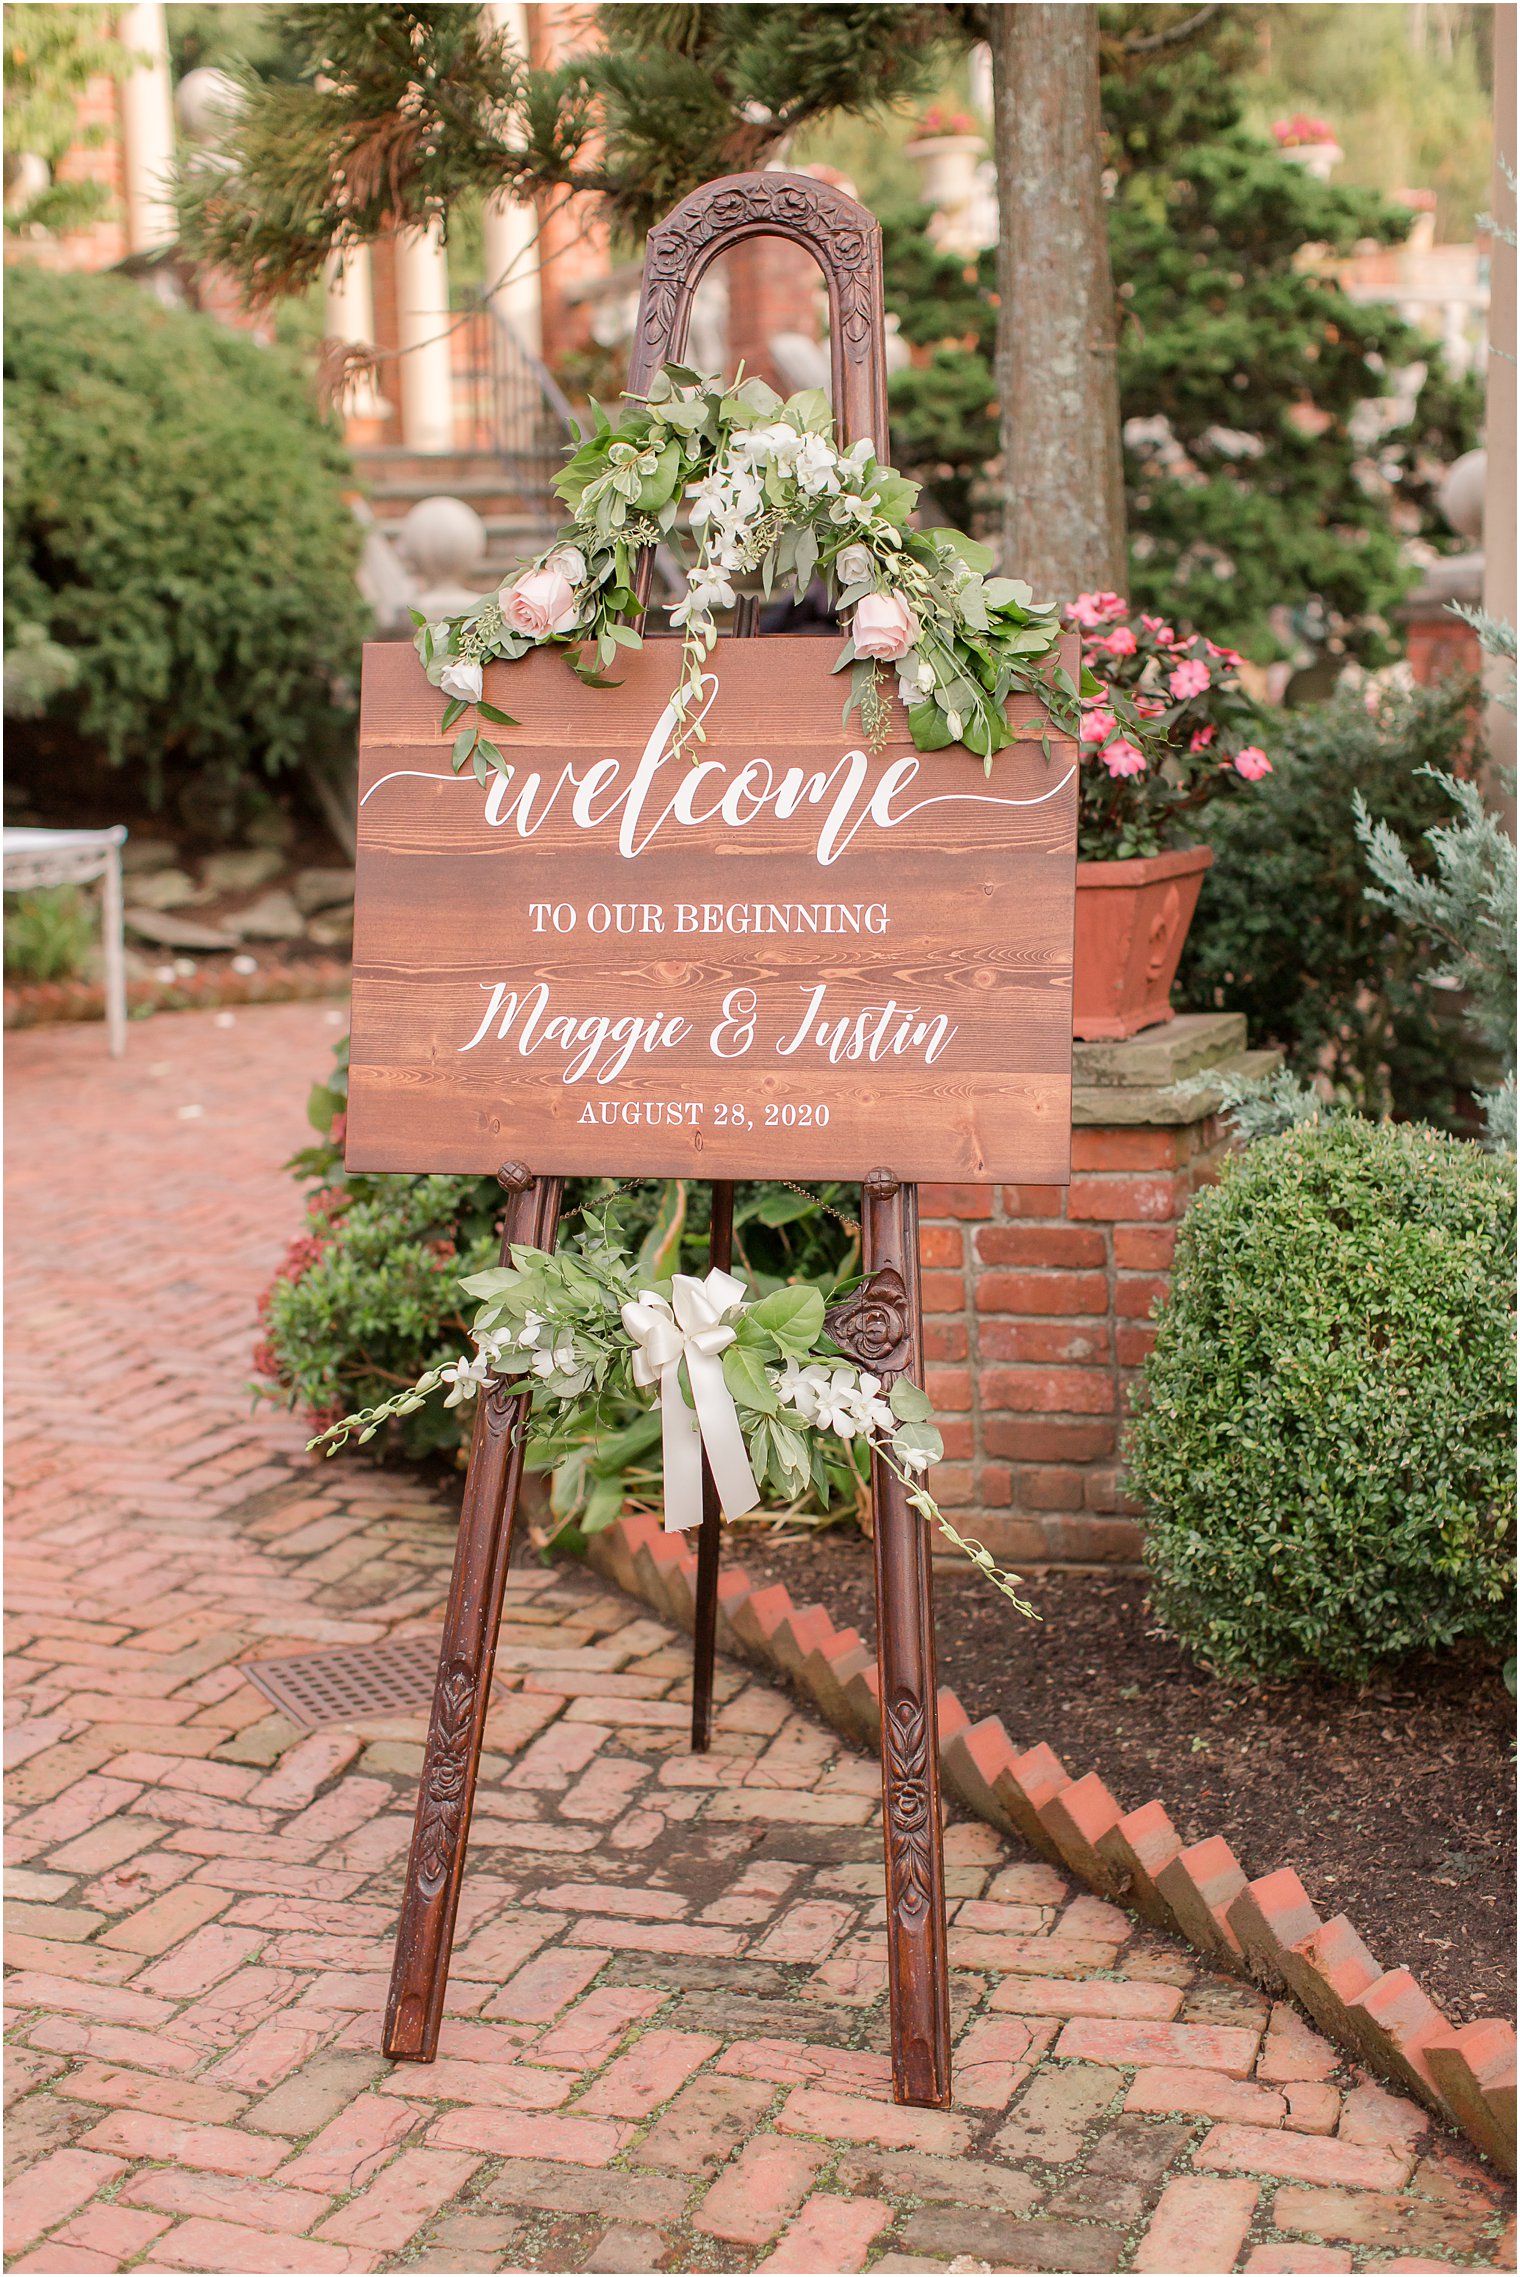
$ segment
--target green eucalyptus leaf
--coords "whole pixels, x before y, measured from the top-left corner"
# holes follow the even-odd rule
[[[750,1316],[773,1335],[782,1349],[800,1353],[812,1349],[823,1327],[825,1307],[823,1298],[817,1289],[793,1284],[776,1291],[750,1308]]]
[[[893,1413],[902,1423],[924,1422],[932,1417],[934,1410],[927,1393],[905,1376],[900,1376],[893,1384],[887,1396]]]
[[[742,1343],[737,1341],[724,1350],[722,1359],[725,1381],[735,1401],[764,1415],[776,1415],[779,1404],[775,1390],[757,1356]]]
[[[916,748],[925,752],[948,748],[955,740],[938,705],[930,700],[909,707],[908,715],[909,730]]]

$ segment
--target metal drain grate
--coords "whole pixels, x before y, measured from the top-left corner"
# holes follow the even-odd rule
[[[437,1670],[441,1630],[429,1634],[242,1664],[240,1671],[296,1723],[312,1729],[354,1718],[427,1707],[432,1700]]]

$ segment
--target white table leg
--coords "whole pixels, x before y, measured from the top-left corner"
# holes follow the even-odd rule
[[[126,982],[124,956],[124,919],[120,848],[111,847],[103,874],[102,906],[105,995],[110,1056],[117,1057],[124,1055],[126,1037]]]

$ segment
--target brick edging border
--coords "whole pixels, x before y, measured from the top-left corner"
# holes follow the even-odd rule
[[[352,983],[349,962],[325,959],[297,965],[273,964],[248,975],[208,969],[171,983],[141,980],[128,983],[128,1013],[205,1009],[347,996]],[[105,1020],[105,990],[100,983],[73,981],[5,987],[2,1020],[5,1030]]]
[[[960,1802],[1104,1896],[1185,1940],[1209,1963],[1294,1998],[1323,2033],[1360,2062],[1417,2095],[1509,2174],[1515,2171],[1517,2042],[1514,2025],[1496,2018],[1452,2026],[1405,1968],[1383,1971],[1344,1914],[1322,1921],[1293,1869],[1285,1867],[1250,1882],[1227,1843],[1218,1836],[1185,1846],[1158,1799],[1126,1813],[1095,1772],[1074,1778],[1047,1744],[1018,1748],[995,1715],[973,1724],[952,1689],[939,1688],[942,1778]],[[791,1677],[833,1727],[874,1749],[879,1745],[879,1689],[875,1657],[853,1627],[840,1631],[822,1605],[795,1606],[784,1584],[755,1588],[741,1566],[728,1566],[719,1574],[718,1637],[723,1647]],[[696,1559],[683,1534],[666,1532],[649,1513],[627,1514],[591,1538],[587,1556],[595,1571],[689,1630],[693,1627]]]

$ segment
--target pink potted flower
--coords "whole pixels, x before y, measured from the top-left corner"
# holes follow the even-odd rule
[[[1287,161],[1301,166],[1316,179],[1328,181],[1334,169],[1344,158],[1344,152],[1335,141],[1333,129],[1324,119],[1300,112],[1274,122],[1272,132],[1280,153]]]
[[[1258,717],[1239,682],[1237,653],[1152,615],[1132,615],[1118,594],[1080,594],[1066,614],[1081,636],[1083,661],[1099,687],[1083,699],[1073,1031],[1080,1040],[1118,1039],[1173,1018],[1169,994],[1212,850],[1188,841],[1187,820],[1213,797],[1261,779],[1272,767],[1258,740]]]

